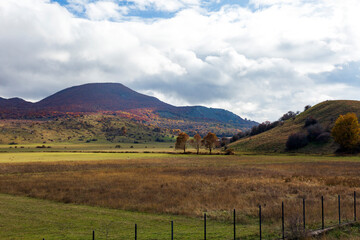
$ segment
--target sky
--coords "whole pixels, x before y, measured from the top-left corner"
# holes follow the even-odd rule
[[[94,82],[116,82],[121,83],[139,92],[157,97],[161,100],[177,106],[196,105],[226,109],[246,118],[260,122],[277,120],[286,111],[302,111],[305,105],[314,105],[324,100],[343,99],[360,100],[360,8],[359,0],[155,0],[0,0],[0,96],[5,98],[18,97],[31,101],[37,101],[67,87]]]

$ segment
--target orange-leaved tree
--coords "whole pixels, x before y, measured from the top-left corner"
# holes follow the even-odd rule
[[[199,150],[201,146],[201,137],[198,133],[194,135],[193,140],[194,138],[193,143],[193,145],[197,151],[197,154],[199,154]]]
[[[358,119],[355,113],[348,113],[345,115],[340,115],[336,121],[333,128],[331,133],[334,138],[335,142],[336,142],[340,145],[342,149],[349,150],[353,149],[358,146],[360,138],[360,126],[358,120]]]
[[[205,147],[209,149],[209,153],[211,154],[212,153],[212,149],[214,149],[216,145],[216,140],[217,142],[218,138],[214,133],[210,132],[203,138],[202,142]]]
[[[186,145],[189,138],[188,134],[184,133],[186,132],[183,132],[179,133],[178,137],[177,137],[175,145],[175,149],[183,149],[185,154],[186,149]]]

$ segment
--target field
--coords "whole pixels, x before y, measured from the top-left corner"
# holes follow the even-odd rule
[[[205,212],[210,220],[208,234],[210,239],[232,239],[232,209],[237,209],[237,235],[243,239],[255,239],[258,233],[258,205],[261,204],[264,224],[264,235],[270,237],[280,237],[281,221],[281,202],[284,200],[287,234],[293,234],[294,228],[301,226],[302,198],[306,198],[307,216],[307,228],[317,228],[321,226],[321,208],[320,198],[324,195],[326,226],[337,223],[337,195],[341,194],[342,221],[350,221],[353,217],[353,191],[360,191],[360,157],[338,157],[267,155],[238,155],[232,156],[212,155],[145,153],[87,152],[22,152],[0,152],[0,182],[1,206],[0,235],[0,239],[31,239],[38,238],[45,234],[51,239],[87,239],[92,228],[96,228],[103,239],[129,238],[133,232],[133,224],[137,223],[145,227],[141,229],[143,237],[138,239],[168,239],[170,219],[179,224],[179,234],[177,239],[202,239],[202,217]],[[33,218],[42,220],[36,223],[25,222]],[[48,227],[40,225],[41,221],[53,224]],[[19,226],[13,228],[14,222],[19,222]],[[21,218],[23,212],[27,217]]]

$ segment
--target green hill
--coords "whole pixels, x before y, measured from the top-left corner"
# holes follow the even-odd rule
[[[228,146],[239,152],[286,152],[285,146],[288,136],[294,133],[301,132],[306,133],[306,129],[304,126],[306,119],[309,117],[315,118],[322,126],[326,130],[330,131],[334,123],[340,114],[345,114],[349,112],[355,112],[359,118],[360,116],[360,101],[344,100],[337,100],[333,101],[328,101],[322,102],[316,105],[296,116],[295,119],[289,119],[278,126],[270,130],[257,135],[241,139],[233,143]],[[337,144],[332,140],[327,143],[322,144],[316,143],[310,143],[305,147],[298,150],[295,152],[308,153],[312,153],[316,154],[321,153],[323,154],[332,153],[338,148]]]

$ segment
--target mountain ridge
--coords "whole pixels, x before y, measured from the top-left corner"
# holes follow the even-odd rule
[[[225,109],[209,108],[201,106],[183,106],[179,107],[168,104],[154,97],[139,93],[119,83],[89,83],[81,85],[70,87],[57,92],[35,103],[28,102],[20,98],[14,98],[8,99],[0,98],[0,117],[4,119],[28,119],[49,118],[71,114],[88,114],[100,112],[104,112],[112,114],[119,114],[123,116],[131,115],[135,119],[151,123],[155,122],[156,118],[169,119],[173,121],[178,120],[197,122],[202,121],[210,121],[240,129],[245,128],[249,128],[257,124],[256,122],[242,119],[241,117]]]

